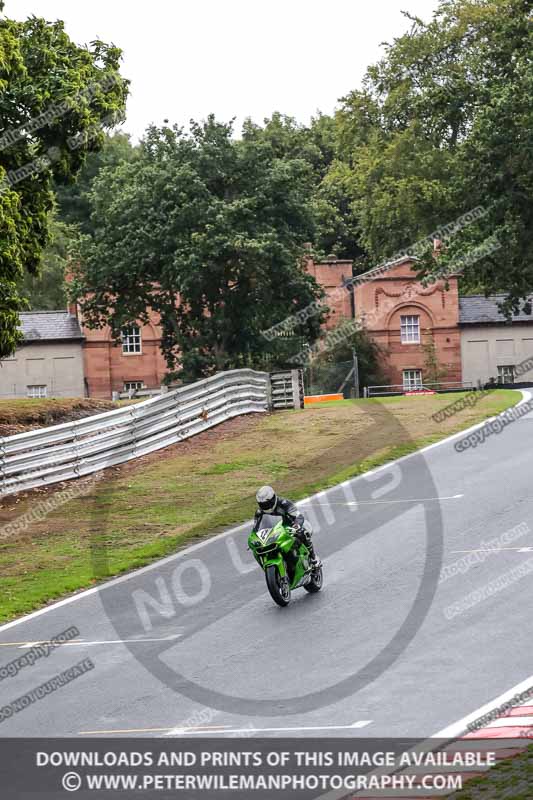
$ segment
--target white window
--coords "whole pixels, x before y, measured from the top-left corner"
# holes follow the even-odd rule
[[[124,381],[124,391],[127,392],[139,390],[144,388],[144,381]]]
[[[47,385],[27,385],[27,397],[32,399],[41,398],[47,398]]]
[[[417,315],[402,315],[400,319],[401,325],[401,343],[420,343],[420,317]]]
[[[123,354],[139,354],[142,352],[141,345],[141,334],[139,326],[127,326],[122,329],[122,350]]]
[[[514,383],[514,365],[506,365],[502,366],[498,366],[498,381],[501,383]]]
[[[409,370],[403,370],[403,385],[404,391],[408,391],[412,390],[421,389],[423,385],[422,382],[422,374],[421,370],[413,369]]]

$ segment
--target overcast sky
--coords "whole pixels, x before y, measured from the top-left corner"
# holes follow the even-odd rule
[[[360,85],[366,66],[378,59],[382,52],[381,43],[402,34],[409,24],[400,11],[407,10],[429,21],[438,0],[187,0],[13,0],[6,0],[5,14],[21,20],[33,14],[50,20],[64,19],[68,34],[79,44],[87,43],[97,37],[121,47],[124,54],[122,74],[131,80],[131,90],[124,129],[139,138],[149,123],[161,124],[164,118],[185,126],[190,118],[203,119],[212,111],[221,122],[237,117],[237,127],[247,115],[258,123],[277,109],[306,123],[316,111],[331,113],[338,104],[338,99]]]

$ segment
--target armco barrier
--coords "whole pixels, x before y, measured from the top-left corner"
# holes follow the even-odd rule
[[[303,399],[304,395],[303,372],[301,369],[292,369],[284,371],[270,373],[271,387],[271,406],[273,410],[294,409],[299,409],[304,407]]]
[[[0,439],[0,496],[51,484],[93,473],[110,466],[117,465],[188,438],[226,420],[242,414],[267,411],[270,388],[269,374],[248,369],[225,372],[169,392],[141,403],[79,420]]]

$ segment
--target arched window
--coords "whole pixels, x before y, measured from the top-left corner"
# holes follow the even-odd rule
[[[402,344],[420,343],[420,319],[419,315],[401,315],[400,320],[400,324],[401,340]]]

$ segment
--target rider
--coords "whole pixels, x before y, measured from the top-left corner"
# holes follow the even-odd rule
[[[283,524],[293,528],[296,536],[302,540],[309,549],[311,566],[316,569],[321,563],[315,552],[311,537],[312,533],[311,525],[306,521],[303,515],[292,501],[278,496],[271,486],[263,486],[257,491],[256,498],[258,508],[255,514],[253,531],[256,532],[259,528],[264,514],[282,517]]]

